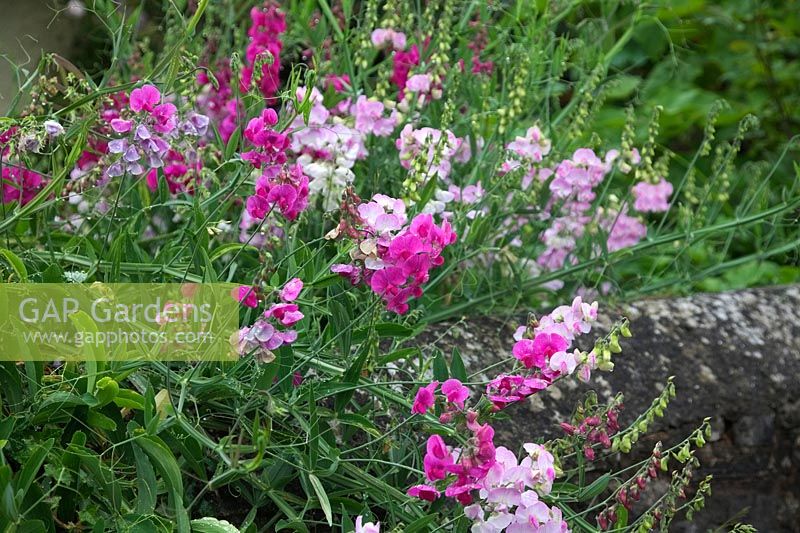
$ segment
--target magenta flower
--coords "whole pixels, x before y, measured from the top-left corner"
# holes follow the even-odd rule
[[[246,286],[241,286],[236,290],[236,294],[234,296],[243,306],[252,308],[256,308],[258,305],[258,300],[256,291],[256,287]]]
[[[295,304],[283,303],[277,303],[272,305],[269,309],[265,311],[264,316],[268,318],[273,317],[281,324],[288,327],[293,325],[304,318],[304,314],[299,311],[299,307]]]
[[[287,282],[282,289],[279,294],[280,298],[285,302],[292,302],[296,300],[303,288],[303,281],[299,278],[294,278]]]
[[[20,205],[25,205],[35,198],[44,185],[43,176],[26,168],[4,166],[2,169],[2,203],[9,203],[18,199]]]
[[[308,177],[303,174],[302,167],[298,164],[285,167],[273,166],[266,168],[256,183],[254,195],[249,197],[246,203],[247,212],[255,219],[261,220],[265,217],[270,208],[277,206],[283,216],[289,220],[294,220],[308,205],[309,190],[308,185]]]
[[[457,379],[448,379],[442,384],[441,391],[446,397],[448,402],[455,404],[459,409],[463,409],[465,400],[469,397],[469,389],[462,385],[461,381]]]
[[[455,464],[452,454],[445,444],[441,436],[437,435],[431,435],[428,439],[426,446],[426,454],[423,460],[423,464],[426,477],[430,482],[446,478],[449,469]]]
[[[510,404],[518,402],[535,393],[548,387],[548,381],[538,378],[528,378],[518,375],[500,375],[488,384],[486,390],[486,394],[488,398],[494,405],[496,409],[501,409]]]
[[[565,338],[557,334],[540,333],[533,340],[529,339],[523,339],[516,342],[512,350],[513,355],[522,362],[526,368],[536,367],[542,369],[546,368],[548,359],[555,353],[562,351],[568,347],[568,343]]]
[[[410,487],[407,491],[407,495],[413,497],[432,502],[439,498],[441,494],[434,486],[423,484]]]
[[[420,387],[417,392],[412,407],[412,413],[417,414],[424,414],[435,404],[435,391],[439,383],[438,381],[434,381],[424,387]]]
[[[154,86],[149,84],[133,90],[130,95],[129,103],[131,110],[137,113],[143,111],[152,112],[161,99],[161,92]]]

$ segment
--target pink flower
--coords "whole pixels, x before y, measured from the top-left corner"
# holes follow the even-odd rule
[[[390,135],[394,129],[396,122],[394,117],[383,118],[385,109],[384,104],[376,100],[370,100],[365,95],[360,95],[353,106],[351,106],[350,113],[355,117],[355,129],[362,133],[367,133],[383,137]]]
[[[303,281],[299,278],[293,278],[292,280],[288,281],[280,292],[279,295],[282,300],[286,302],[292,302],[296,300],[303,288]]]
[[[176,107],[171,103],[167,103],[155,106],[151,116],[157,121],[153,128],[160,133],[169,133],[173,131],[177,124],[177,119],[175,115],[177,111]]]
[[[601,221],[601,225],[609,232],[608,236],[607,247],[608,251],[611,252],[626,248],[634,245],[646,237],[647,229],[644,225],[638,218],[632,217],[623,212],[615,216],[612,212],[605,221]]]
[[[7,203],[18,200],[20,205],[24,205],[33,200],[45,184],[42,175],[28,169],[15,166],[3,166],[2,171],[2,202]]]
[[[428,93],[430,90],[432,81],[430,75],[424,74],[418,74],[412,76],[407,80],[406,85],[406,89],[412,92],[423,93]]]
[[[303,174],[302,167],[298,164],[283,168],[276,166],[267,167],[256,182],[254,195],[248,198],[246,205],[248,213],[255,219],[263,219],[271,208],[278,207],[282,215],[289,220],[295,220],[299,214],[308,206],[309,189],[308,184],[308,177]]]
[[[376,28],[371,35],[371,41],[376,48],[382,48],[387,45],[396,50],[403,50],[406,45],[406,35],[402,32],[398,32],[390,28]]]
[[[137,113],[141,111],[152,112],[161,99],[161,92],[154,86],[149,84],[133,90],[130,95],[129,103],[131,110]]]
[[[529,162],[541,162],[544,156],[550,152],[551,146],[550,140],[545,137],[536,125],[528,129],[525,137],[519,136],[513,141],[506,146],[507,150],[515,154],[520,158]]]
[[[131,130],[133,123],[131,120],[125,120],[116,118],[111,120],[110,124],[112,129],[117,133],[127,133]]]
[[[362,516],[357,516],[355,523],[355,529],[354,533],[380,533],[380,522],[374,523],[370,522],[365,524],[364,525]]]
[[[443,479],[447,476],[448,470],[454,464],[454,460],[450,451],[445,444],[443,439],[438,435],[431,435],[428,439],[426,446],[426,454],[423,460],[423,464],[426,477],[430,482]]]
[[[579,364],[580,358],[580,351],[576,349],[573,353],[562,351],[557,352],[550,357],[549,366],[550,370],[557,372],[561,375],[568,375],[573,373]]]
[[[347,264],[335,264],[331,266],[331,272],[336,273],[340,275],[349,279],[352,285],[356,285],[360,282],[361,278],[361,270],[357,267]]]
[[[663,212],[669,210],[669,198],[673,191],[673,185],[663,178],[656,184],[652,184],[645,182],[640,182],[633,187],[632,192],[635,198],[634,206],[637,211],[642,212]]]
[[[410,487],[407,491],[407,493],[409,496],[432,502],[439,498],[441,494],[436,488],[430,485],[421,484]]]
[[[487,385],[486,394],[488,398],[494,405],[496,409],[501,409],[510,404],[515,403],[541,390],[546,389],[549,385],[548,381],[538,378],[528,378],[518,375],[500,375]]]
[[[557,334],[540,333],[533,340],[529,339],[523,339],[515,343],[512,352],[515,357],[522,362],[526,368],[536,367],[542,369],[546,368],[546,363],[553,354],[564,350],[569,346],[565,338]]]
[[[256,308],[258,305],[258,300],[255,287],[247,286],[240,286],[236,291],[235,298],[244,306],[252,308]]]
[[[299,311],[299,307],[295,304],[283,303],[277,303],[272,305],[269,309],[265,311],[264,316],[268,318],[273,317],[281,324],[288,327],[293,325],[303,319],[304,317],[303,313]]]
[[[435,391],[439,383],[438,381],[434,381],[424,387],[420,387],[417,392],[412,407],[412,413],[417,414],[424,414],[435,404]]]
[[[469,389],[462,385],[461,381],[457,379],[448,379],[442,384],[441,391],[446,397],[448,402],[455,404],[458,408],[463,409],[465,400],[469,397]]]

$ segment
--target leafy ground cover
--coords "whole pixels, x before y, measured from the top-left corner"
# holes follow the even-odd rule
[[[2,121],[2,262],[6,281],[14,283],[233,282],[240,305],[239,360],[231,363],[112,362],[51,364],[2,362],[0,520],[8,530],[295,530],[390,531],[580,531],[665,529],[675,514],[700,510],[709,482],[690,479],[708,424],[671,449],[655,448],[648,459],[622,472],[598,473],[593,465],[604,454],[628,453],[666,407],[675,388],[668,383],[647,412],[619,421],[616,405],[585,398],[559,440],[542,443],[534,436],[514,450],[494,446],[491,422],[507,407],[563,379],[591,379],[592,372],[612,370],[620,336],[631,334],[624,319],[586,350],[576,349],[575,338],[590,333],[600,302],[643,295],[796,281],[800,194],[788,133],[793,125],[791,95],[767,73],[761,84],[743,72],[792,59],[792,41],[768,37],[791,25],[766,7],[748,11],[764,28],[729,82],[731,108],[708,98],[716,87],[698,73],[700,57],[678,50],[697,40],[713,50],[741,46],[702,15],[712,8],[699,3],[673,8],[623,2],[361,2],[347,1],[119,3],[99,0],[79,8],[106,35],[74,63],[51,55],[18,74],[21,90]],[[521,325],[507,366],[486,384],[467,374],[458,354],[425,353],[404,343],[433,322],[472,313],[514,316],[541,309],[553,311]],[[662,476],[671,486],[641,515],[628,512],[652,479]],[[763,118],[768,134],[757,134],[754,103],[735,99],[762,91],[773,96]],[[706,24],[720,31],[716,36],[689,31]],[[723,52],[703,60],[727,65]]]

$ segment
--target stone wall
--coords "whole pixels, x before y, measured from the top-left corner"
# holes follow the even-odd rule
[[[626,395],[623,421],[630,420],[645,409],[662,388],[667,376],[674,376],[678,394],[650,437],[640,440],[637,446],[646,455],[657,440],[680,441],[706,417],[711,417],[713,432],[710,444],[698,452],[702,465],[697,478],[713,473],[713,495],[692,523],[675,521],[673,531],[703,531],[723,525],[729,520],[750,522],[761,531],[800,531],[800,328],[800,285],[718,294],[701,294],[686,298],[645,300],[615,309],[601,309],[602,323],[589,337],[602,334],[614,320],[624,315],[631,319],[632,338],[622,340],[623,353],[616,356],[614,373],[595,373],[587,386],[570,379],[510,410],[511,419],[499,425],[497,441],[515,444],[539,436],[559,435],[558,421],[566,420],[585,391],[593,389],[604,399],[620,391]],[[448,354],[453,346],[458,347],[469,369],[477,371],[510,356],[513,329],[516,325],[482,318],[435,326],[425,337]]]

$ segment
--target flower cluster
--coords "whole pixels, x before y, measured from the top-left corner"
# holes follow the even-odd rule
[[[418,47],[415,43],[408,50],[400,51],[396,51],[392,54],[393,70],[390,80],[398,89],[398,99],[401,100],[404,98],[406,85],[411,69],[420,64],[420,52]]]
[[[243,152],[240,157],[258,169],[272,165],[280,165],[288,161],[285,152],[289,145],[289,140],[287,136],[277,131],[273,128],[278,122],[278,115],[272,108],[264,108],[260,115],[250,120],[244,131],[244,136],[256,149]]]
[[[549,506],[539,498],[551,491],[557,472],[553,455],[543,445],[524,443],[526,455],[520,460],[506,448],[494,446],[494,430],[488,420],[494,412],[548,387],[557,379],[578,372],[581,379],[588,379],[591,370],[599,366],[593,353],[568,352],[576,337],[589,332],[597,318],[597,303],[587,304],[578,296],[569,306],[559,306],[549,314],[518,329],[514,336],[516,340],[512,352],[523,368],[522,372],[500,375],[489,383],[484,399],[479,400],[475,407],[466,407],[471,392],[458,379],[449,379],[440,385],[437,380],[418,388],[412,406],[412,414],[424,415],[435,408],[441,423],[455,423],[457,431],[467,432],[466,445],[459,447],[448,446],[440,435],[431,435],[428,439],[423,464],[426,482],[409,488],[407,493],[422,500],[434,501],[444,495],[457,501],[464,506],[464,514],[473,521],[472,531],[490,533],[536,531],[567,532],[567,526],[558,508]],[[602,432],[590,419],[586,424],[586,434],[600,443],[608,438],[609,431],[617,429],[615,412],[606,417]],[[581,429],[569,426],[575,433]]]
[[[241,153],[241,158],[257,169],[263,169],[256,181],[254,194],[247,198],[246,205],[247,213],[253,220],[263,220],[276,206],[285,218],[293,221],[308,205],[309,181],[300,164],[286,164],[287,158],[286,152],[290,142],[288,137],[272,128],[278,123],[277,112],[266,107],[259,116],[250,120],[244,132],[245,137],[255,149]]]
[[[582,417],[572,423],[563,422],[559,425],[569,436],[578,436],[584,439],[584,456],[590,461],[595,459],[594,444],[599,445],[606,449],[610,449],[612,445],[611,437],[615,435],[620,429],[618,418],[619,412],[624,406],[619,400],[606,408]]]
[[[303,288],[303,282],[298,278],[292,278],[278,293],[278,302],[273,303],[253,325],[244,327],[237,333],[236,344],[238,353],[243,356],[253,353],[261,362],[272,362],[275,358],[273,351],[283,345],[293,343],[297,338],[297,332],[290,328],[305,317],[295,302]],[[232,294],[244,307],[257,308],[259,304],[257,287],[247,286],[241,286]]]
[[[247,65],[242,69],[241,88],[242,92],[246,93],[252,84],[256,83],[263,96],[269,101],[275,96],[280,85],[280,72],[281,68],[280,55],[283,45],[280,37],[287,29],[285,14],[272,2],[267,2],[261,7],[252,7],[250,14],[252,24],[248,31],[249,41],[246,51]]]
[[[348,109],[349,100],[343,101],[337,110],[329,110],[324,106],[322,94],[315,88],[299,88],[297,97],[300,102],[310,98],[311,109],[306,125],[302,116],[297,116],[290,127],[292,131],[290,149],[294,153],[310,179],[309,187],[311,195],[322,198],[323,209],[329,211],[336,208],[342,192],[355,179],[352,169],[356,161],[365,158],[367,153],[364,143],[365,135],[352,127],[334,113],[340,109]]]
[[[277,207],[285,218],[293,221],[308,205],[309,185],[308,178],[303,172],[303,168],[298,164],[281,166],[275,165],[266,168],[256,182],[254,195],[248,197],[246,204],[248,214],[255,219],[262,220],[273,209]]]
[[[467,506],[464,510],[465,515],[474,521],[472,531],[483,533],[522,533],[531,531],[550,532],[568,532],[567,523],[563,520],[560,509],[546,505],[538,496],[549,494],[556,475],[553,456],[542,445],[527,443],[523,445],[526,454],[519,463],[514,453],[504,447],[497,447],[495,454],[495,462],[483,480],[479,489],[480,502]]]
[[[110,120],[111,130],[121,136],[108,142],[107,149],[110,156],[117,156],[104,173],[109,177],[117,177],[127,173],[137,176],[165,167],[165,163],[170,165],[168,181],[172,180],[171,192],[181,188],[176,186],[189,170],[189,166],[175,167],[174,162],[185,162],[184,156],[178,156],[173,149],[173,141],[189,138],[196,139],[205,135],[209,122],[208,117],[192,112],[183,120],[179,121],[176,105],[168,102],[162,102],[162,95],[154,85],[145,85],[130,92],[127,117],[118,117]],[[157,179],[155,173],[147,177],[151,188]],[[196,167],[201,160],[195,156],[192,164]]]
[[[423,167],[421,172],[426,178],[437,174],[440,179],[447,179],[450,174],[452,167],[451,161],[463,162],[469,159],[469,153],[461,148],[464,141],[448,130],[443,131],[427,127],[415,129],[412,124],[406,124],[395,144],[399,151],[400,163],[405,169],[411,169],[413,163],[418,161]]]
[[[432,215],[424,213],[416,216],[408,223],[405,204],[400,200],[378,194],[374,196],[371,202],[361,203],[354,214],[355,220],[341,223],[328,237],[336,237],[342,233],[358,238],[356,244],[350,253],[353,264],[333,264],[332,271],[348,277],[354,285],[363,280],[374,292],[382,297],[388,310],[402,315],[409,310],[408,299],[422,296],[422,285],[428,281],[430,270],[441,265],[444,261],[442,250],[456,241],[456,236],[447,220],[436,226]]]

